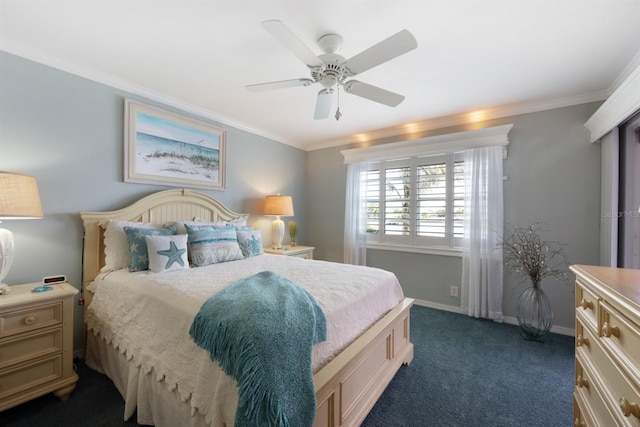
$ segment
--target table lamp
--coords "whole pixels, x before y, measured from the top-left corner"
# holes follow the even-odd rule
[[[266,196],[264,211],[264,215],[269,216],[275,216],[275,219],[272,223],[272,249],[282,249],[283,247],[282,243],[284,235],[284,222],[279,218],[282,216],[293,216],[294,214],[292,199],[290,196],[283,196],[279,194],[275,195]]]
[[[42,218],[43,214],[40,199],[36,178],[32,176],[0,171],[0,222],[4,220],[25,219]],[[4,294],[9,293],[10,289],[3,281],[7,275],[13,262],[14,250],[14,240],[13,233],[8,230],[0,228],[0,294]]]

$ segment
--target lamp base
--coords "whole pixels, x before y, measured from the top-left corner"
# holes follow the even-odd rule
[[[14,240],[13,233],[8,230],[0,228],[0,287],[8,285],[3,283],[4,279],[7,275],[9,271],[13,261],[14,251]]]
[[[276,219],[272,223],[272,249],[283,249],[282,243],[284,236],[284,222],[280,218],[280,216],[276,216]]]

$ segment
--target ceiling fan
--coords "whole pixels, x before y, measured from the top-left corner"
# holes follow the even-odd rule
[[[278,20],[270,20],[262,22],[262,26],[310,68],[311,78],[302,78],[249,85],[245,87],[251,91],[259,91],[299,86],[308,86],[318,83],[324,88],[318,92],[315,110],[314,119],[326,119],[329,115],[334,97],[341,86],[346,93],[353,94],[394,108],[404,100],[405,96],[356,80],[348,80],[352,77],[410,51],[417,47],[417,42],[411,33],[407,30],[403,30],[361,52],[348,60],[336,53],[340,50],[342,43],[342,37],[336,34],[325,34],[318,41],[318,45],[324,53],[318,56],[313,53],[285,24]],[[340,119],[341,114],[338,107],[335,116],[336,120]]]

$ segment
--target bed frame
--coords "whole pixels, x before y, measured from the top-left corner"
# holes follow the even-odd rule
[[[406,298],[314,375],[317,406],[314,427],[359,426],[400,367],[411,362],[413,358],[413,345],[410,341],[410,310],[414,300]],[[168,221],[191,220],[196,216],[204,221],[221,221],[233,219],[241,215],[228,209],[218,201],[203,193],[185,189],[161,191],[145,197],[122,209],[108,212],[80,212],[84,227],[83,274],[83,291],[86,310],[92,299],[92,293],[87,288],[105,263],[104,244],[104,228],[109,219],[163,224]]]

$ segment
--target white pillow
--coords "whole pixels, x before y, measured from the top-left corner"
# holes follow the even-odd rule
[[[124,226],[129,226],[141,228],[157,228],[162,226],[154,224],[138,222],[133,222],[117,220],[109,220],[104,233],[105,255],[105,265],[100,272],[107,272],[127,268],[130,264],[130,253],[127,236],[124,230]]]
[[[149,269],[151,272],[158,273],[184,269],[188,269],[189,265],[187,253],[187,241],[188,237],[185,233],[181,235],[159,236],[145,236],[148,250],[149,260]]]

